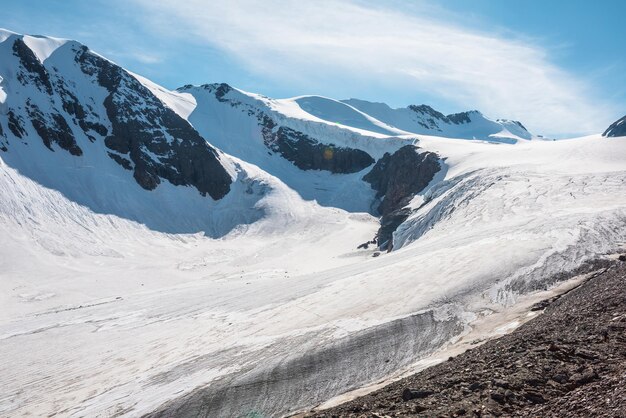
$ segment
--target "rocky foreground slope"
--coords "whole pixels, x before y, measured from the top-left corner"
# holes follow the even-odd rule
[[[601,263],[593,268],[600,268],[599,273],[575,289],[556,300],[548,300],[533,309],[545,308],[545,312],[510,334],[462,354],[449,360],[362,397],[332,409],[306,415],[319,418],[344,417],[524,416],[533,417],[559,416],[578,417],[626,417],[626,294],[626,256],[620,256],[623,261],[616,264]]]

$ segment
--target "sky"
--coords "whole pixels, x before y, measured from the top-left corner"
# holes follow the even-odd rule
[[[2,0],[0,26],[16,32],[74,39],[132,71],[172,89],[185,85],[224,82],[239,88],[277,98],[314,94],[340,99],[355,98],[388,103],[392,108],[425,103],[446,114],[477,108],[490,118],[518,119],[534,133],[555,137],[567,137],[600,132],[626,112],[626,25],[622,24],[626,9],[626,0],[507,0],[318,0],[314,2],[291,0]]]

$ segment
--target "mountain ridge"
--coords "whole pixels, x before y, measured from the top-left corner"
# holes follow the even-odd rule
[[[613,137],[626,136],[626,115],[616,121],[608,127],[602,135],[606,137]]]

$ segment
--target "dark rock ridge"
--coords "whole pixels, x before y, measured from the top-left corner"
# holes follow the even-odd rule
[[[343,174],[359,172],[374,163],[374,159],[365,151],[344,147],[338,147],[333,144],[322,144],[304,133],[285,127],[280,127],[276,132],[271,131],[264,135],[264,140],[267,147],[273,151],[278,153],[302,170],[323,170]]]
[[[82,150],[77,143],[72,130],[63,116],[57,110],[46,114],[37,105],[33,104],[29,98],[26,103],[26,111],[33,127],[44,143],[46,147],[53,151],[52,143],[56,143],[60,147],[75,156],[79,156],[83,154]],[[50,74],[33,52],[24,42],[21,38],[16,38],[12,46],[13,54],[19,59],[19,67],[16,72],[16,78],[23,86],[34,85],[52,101],[51,97],[54,93]],[[26,134],[22,119],[11,110],[8,113],[8,126],[12,133],[21,140]]]
[[[21,116],[16,115],[13,111],[9,111],[7,115],[8,117],[8,126],[10,131],[18,138],[23,138],[26,134]]]
[[[420,105],[411,105],[407,108],[419,115],[420,119],[415,121],[423,127],[430,130],[442,131],[442,124],[453,125],[459,125],[470,124],[472,121],[471,116],[474,115],[476,119],[482,117],[482,115],[478,110],[474,110],[445,115],[429,106],[424,104]],[[502,123],[511,123],[515,124],[524,131],[528,132],[525,126],[519,121],[502,119],[499,119],[495,122]]]
[[[213,94],[219,102],[228,103],[231,107],[238,108],[249,116],[255,117],[258,121],[265,146],[271,151],[280,155],[300,169],[305,170],[323,170],[338,174],[346,174],[358,172],[373,164],[375,160],[365,151],[353,148],[336,146],[335,144],[323,142],[300,131],[282,125],[267,113],[236,98],[228,95],[233,89],[230,85],[223,83],[217,84],[206,84],[199,87]],[[184,91],[194,87],[187,85],[177,90]]]
[[[83,134],[91,142],[102,141],[111,151],[107,155],[125,169],[132,171],[135,179],[140,186],[148,190],[154,189],[164,179],[173,184],[195,187],[203,196],[208,195],[217,200],[229,192],[232,179],[221,163],[218,152],[207,143],[190,124],[165,105],[147,88],[122,68],[92,52],[86,47],[75,42],[69,42],[59,48],[75,58],[66,64],[79,66],[87,81],[102,86],[109,92],[103,103],[106,112],[94,110],[99,105],[79,87],[84,80],[66,79],[55,66],[44,65],[20,37],[16,37],[12,46],[13,55],[17,58],[16,79],[28,90],[24,103],[13,99],[6,113],[8,130],[18,139],[24,139],[32,132],[25,125],[25,119],[29,120],[36,134],[51,151],[55,150],[53,144],[75,156],[82,156],[87,142],[79,142]],[[2,150],[6,151],[7,147],[3,145]]]
[[[496,121],[501,122],[511,122],[515,124],[521,128],[522,129],[528,132],[527,128],[519,121],[513,120],[509,120],[511,121],[504,119],[499,119]]]
[[[131,168],[128,160],[132,161],[134,178],[144,189],[151,190],[158,186],[162,178],[175,185],[187,185],[195,187],[202,195],[208,194],[214,199],[220,199],[229,192],[232,180],[220,162],[217,152],[198,133],[189,123],[167,107],[136,79],[118,66],[82,47],[77,53],[76,60],[85,74],[95,77],[100,85],[106,88],[109,94],[103,102],[113,130],[105,139],[105,145],[112,150],[130,158],[112,158],[125,168]]]
[[[469,111],[447,115],[447,116],[427,105],[424,104],[420,105],[412,105],[408,106],[409,109],[425,117],[425,121],[418,121],[419,124],[428,129],[440,129],[438,121],[448,124],[460,125],[471,122],[470,114],[475,113],[480,113],[477,111]]]
[[[4,131],[1,124],[0,125],[0,139],[5,139],[1,141],[0,142],[0,151],[2,151],[6,152],[8,149],[6,146],[6,136],[4,133]]]
[[[47,118],[36,106],[29,103],[28,112],[31,122],[37,133],[43,141],[46,147],[53,151],[52,142],[57,143],[61,148],[66,150],[75,156],[80,156],[84,153],[77,144],[73,133],[65,118],[58,113],[49,114]]]
[[[420,192],[433,180],[434,176],[441,168],[437,154],[430,152],[420,152],[414,145],[408,145],[399,149],[393,154],[386,153],[363,178],[377,192],[376,197],[382,199],[376,210],[382,215],[381,224],[377,237],[377,243],[382,248],[391,249],[392,245],[391,239],[393,233],[401,223],[407,219],[411,211],[405,207],[415,195]]]
[[[608,137],[613,137],[626,136],[626,115],[612,124],[607,129],[602,135]]]
[[[49,95],[53,95],[52,86],[48,72],[30,48],[26,45],[22,39],[18,38],[14,41],[13,48],[13,53],[19,60],[21,65],[25,71],[19,71],[17,74],[17,78],[23,86],[33,83],[46,91]]]
[[[221,102],[226,102],[229,100],[224,99],[224,96],[231,91],[232,91],[232,87],[229,85],[225,83],[221,83],[216,87],[215,94],[216,98]]]

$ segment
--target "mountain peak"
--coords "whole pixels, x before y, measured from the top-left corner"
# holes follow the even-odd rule
[[[416,105],[410,105],[405,108],[392,108],[382,103],[376,103],[355,99],[351,99],[342,101],[390,126],[411,133],[466,139],[476,139],[497,142],[515,143],[520,140],[530,140],[534,136],[520,123],[514,123],[503,119],[493,120],[485,116],[479,110],[473,110],[445,115],[426,104]]]
[[[608,137],[613,137],[626,136],[626,115],[612,124],[607,129],[603,134],[603,136]]]
[[[68,39],[51,37],[48,36],[20,34],[15,32],[0,28],[0,43],[5,41],[10,38],[18,38],[28,46],[28,47],[42,63],[47,59],[60,47],[69,42],[73,42],[77,44],[79,42]]]
[[[7,136],[1,148],[18,152],[24,144],[30,145],[29,149],[37,149],[41,143],[52,153],[63,149],[73,156],[93,160],[95,151],[104,145],[108,157],[124,169],[131,172],[137,184],[147,190],[154,190],[164,179],[172,184],[195,187],[202,196],[210,195],[214,200],[219,200],[229,192],[232,179],[221,163],[219,153],[208,144],[188,122],[160,100],[139,78],[77,42],[62,39],[3,33],[4,41],[0,43],[0,72],[2,79],[0,90],[2,113],[7,114],[7,129],[22,141],[13,141]],[[99,157],[92,161],[93,166],[106,167]],[[46,159],[55,159],[51,154]]]

